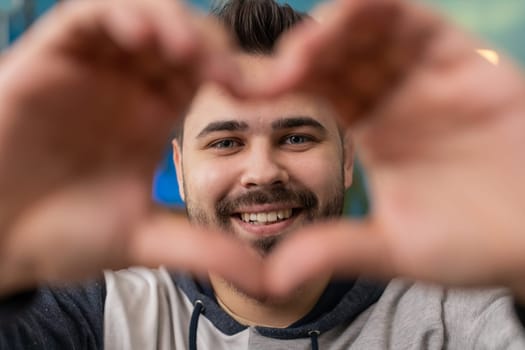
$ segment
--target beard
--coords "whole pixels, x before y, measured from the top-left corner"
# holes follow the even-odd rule
[[[277,185],[266,187],[259,187],[236,196],[227,196],[220,199],[215,203],[213,212],[208,212],[191,199],[188,195],[186,209],[189,220],[193,223],[213,229],[218,229],[236,235],[232,223],[232,216],[243,206],[271,204],[297,208],[301,210],[300,214],[305,218],[306,224],[314,223],[339,217],[342,215],[344,204],[344,185],[342,177],[335,182],[327,201],[322,207],[316,194],[303,186],[293,186]],[[268,255],[287,234],[279,234],[260,238],[250,242],[253,248],[263,256]],[[186,195],[189,192],[185,190]]]

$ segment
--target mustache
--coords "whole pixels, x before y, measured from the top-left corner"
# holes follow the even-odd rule
[[[308,210],[312,210],[317,209],[319,200],[316,195],[312,192],[306,189],[292,189],[281,186],[256,189],[242,194],[234,198],[225,197],[218,202],[216,206],[217,215],[220,217],[228,217],[237,212],[240,207],[244,206],[270,204],[280,204],[289,206],[298,207]]]

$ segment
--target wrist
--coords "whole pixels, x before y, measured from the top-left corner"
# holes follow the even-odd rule
[[[15,254],[13,246],[10,241],[11,235],[6,235],[0,239],[0,299],[10,295],[14,295],[26,290],[33,288],[37,285],[36,270],[34,261],[31,261]]]

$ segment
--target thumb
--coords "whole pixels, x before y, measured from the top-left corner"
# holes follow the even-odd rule
[[[287,240],[283,242],[269,258],[264,273],[265,285],[268,293],[277,297],[285,297],[301,286],[322,276],[345,277],[355,277],[362,274],[378,277],[385,277],[393,275],[391,260],[389,256],[386,241],[376,230],[370,222],[350,221],[345,220],[317,225],[299,231]]]
[[[261,282],[262,261],[256,252],[232,237],[222,233],[206,230],[190,224],[186,218],[169,213],[170,214],[158,214],[139,227],[132,236],[128,250],[129,264],[156,268],[161,265],[173,270],[190,272],[199,276],[205,276],[210,272],[215,273],[250,295],[257,296],[262,291]]]

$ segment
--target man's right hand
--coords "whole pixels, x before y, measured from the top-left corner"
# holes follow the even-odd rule
[[[199,232],[183,219],[153,215],[150,205],[150,188],[153,174],[177,117],[186,109],[201,81],[211,79],[227,85],[236,79],[228,38],[216,24],[199,17],[176,1],[166,0],[85,1],[78,0],[58,6],[5,54],[1,62],[0,83],[0,294],[6,294],[44,282],[55,282],[81,278],[97,273],[104,268],[118,268],[136,264],[153,266],[163,264],[199,272],[212,268],[232,281],[256,281],[258,261],[251,253],[221,235]],[[239,265],[235,261],[252,264],[246,276],[232,268]]]

